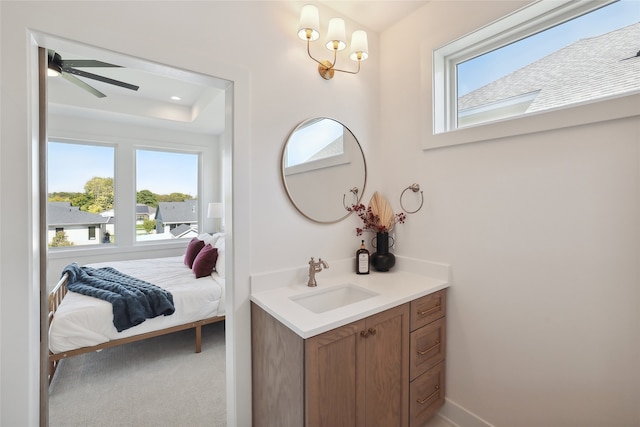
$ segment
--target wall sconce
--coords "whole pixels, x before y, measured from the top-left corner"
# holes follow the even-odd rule
[[[357,71],[351,71],[335,68],[337,52],[347,48],[344,19],[338,18],[332,18],[329,22],[327,37],[327,41],[325,45],[328,50],[333,51],[333,61],[325,60],[320,61],[313,57],[310,52],[310,42],[316,40],[320,37],[319,26],[319,13],[317,7],[312,5],[305,5],[301,11],[298,35],[301,39],[307,41],[307,52],[310,58],[319,64],[318,69],[321,76],[327,80],[331,79],[336,71],[353,74],[357,74],[360,70],[361,61],[368,59],[368,44],[366,31],[361,30],[353,31],[350,47],[350,59],[357,62]]]
[[[223,204],[219,202],[213,203],[208,203],[208,211],[207,218],[215,218],[215,228],[214,232],[221,231],[220,223],[221,217],[222,219],[224,215],[223,208]]]

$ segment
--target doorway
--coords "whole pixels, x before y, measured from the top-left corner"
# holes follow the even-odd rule
[[[48,35],[42,45],[45,49],[88,58],[99,58],[125,67],[129,70],[151,74],[150,78],[162,78],[179,76],[182,81],[189,85],[210,86],[223,94],[221,114],[216,120],[220,120],[223,129],[218,139],[223,151],[219,157],[219,167],[227,172],[221,175],[217,192],[206,185],[206,178],[202,180],[202,197],[206,200],[225,202],[225,215],[231,219],[233,197],[230,193],[231,183],[232,160],[230,145],[232,140],[231,131],[233,108],[229,108],[232,103],[233,86],[230,81],[211,76],[193,73],[172,67],[122,55],[64,40],[56,40]],[[103,111],[89,107],[91,98],[70,84],[68,91],[73,89],[78,91],[69,96],[71,102],[66,106],[55,105],[56,114],[65,118],[57,122],[74,122],[64,114],[75,111],[91,116],[92,121],[113,114],[122,114],[118,112]],[[52,256],[44,244],[40,257],[45,260],[41,282],[42,295],[46,295],[47,285],[51,278],[57,276],[60,266],[68,261],[63,254]],[[233,310],[227,309],[227,339],[232,334]],[[41,380],[41,399],[45,396],[40,408],[47,408],[47,383]],[[136,127],[136,119],[119,117],[119,120],[130,128]],[[41,204],[46,205],[45,186],[41,186]],[[227,233],[232,236],[232,221],[226,221],[225,226]],[[40,234],[46,234],[46,221],[41,221]],[[227,265],[233,265],[232,251],[226,260]],[[137,120],[148,123],[154,118],[145,117]],[[177,126],[186,129],[195,125],[191,123]],[[203,225],[207,225],[206,215],[202,213],[201,218]],[[234,359],[229,354],[232,350],[227,349],[227,361]],[[87,263],[96,255],[89,252]],[[46,174],[46,168],[40,168],[41,174]],[[228,384],[226,389],[235,388],[233,384]],[[227,302],[227,307],[231,306],[232,297]],[[206,131],[201,135],[210,135],[210,131]],[[42,341],[46,347],[46,335]],[[45,310],[40,315],[46,318]],[[227,373],[227,379],[234,377]],[[110,102],[117,107],[118,102]],[[77,252],[73,258],[79,258]],[[236,407],[233,403],[227,407]],[[135,244],[130,250],[135,251]],[[49,106],[52,100],[47,100]],[[46,132],[45,139],[50,132]],[[45,181],[41,175],[41,182]],[[46,160],[41,164],[46,165]],[[149,249],[145,248],[147,254]],[[88,99],[83,99],[81,95]]]

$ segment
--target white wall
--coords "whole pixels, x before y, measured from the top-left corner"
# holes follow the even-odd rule
[[[36,197],[33,191],[38,172],[34,144],[37,134],[32,112],[34,50],[30,48],[29,29],[177,67],[240,82],[232,89],[236,99],[234,116],[233,195],[225,199],[225,206],[234,205],[234,215],[225,219],[227,229],[233,233],[234,243],[231,247],[236,261],[233,281],[236,287],[228,299],[234,310],[228,323],[238,334],[230,345],[236,355],[237,369],[230,373],[231,393],[242,398],[232,410],[230,425],[250,425],[250,404],[246,397],[250,395],[249,274],[302,265],[312,256],[320,256],[330,261],[350,256],[359,243],[354,231],[355,222],[321,226],[304,219],[289,203],[279,177],[279,152],[289,132],[302,120],[314,116],[335,117],[351,129],[361,142],[366,157],[370,157],[377,144],[378,90],[378,39],[374,33],[369,34],[370,58],[358,76],[339,74],[331,82],[320,79],[314,64],[306,55],[305,44],[295,36],[300,4],[292,2],[21,2],[0,2],[1,69],[2,96],[0,102],[0,198],[2,202],[0,254],[0,376],[0,425],[34,426],[38,421],[38,263]],[[322,22],[325,27],[330,15],[321,9]]]
[[[639,117],[423,151],[423,123],[430,124],[431,103],[425,109],[420,97],[430,97],[430,74],[420,75],[421,66],[429,70],[431,58],[421,55],[513,11],[524,3],[497,1],[432,2],[381,35],[381,80],[381,117],[394,119],[381,121],[381,154],[390,172],[382,190],[397,195],[408,185],[418,181],[425,193],[425,207],[397,229],[397,252],[409,256],[453,264],[453,281],[448,302],[447,399],[495,426],[640,426],[640,206],[640,121]]]

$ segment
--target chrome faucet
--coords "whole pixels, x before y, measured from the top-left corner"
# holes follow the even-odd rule
[[[309,277],[307,286],[312,287],[318,286],[315,277],[315,273],[322,271],[322,268],[328,269],[329,267],[328,263],[320,258],[315,262],[312,256],[309,262]]]

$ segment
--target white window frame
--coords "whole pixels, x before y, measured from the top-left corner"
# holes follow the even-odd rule
[[[427,83],[432,83],[432,129],[426,130],[422,148],[427,149],[543,131],[640,115],[640,91],[597,99],[519,116],[492,121],[456,129],[457,111],[457,89],[456,64],[496,49],[569,20],[573,18],[610,4],[616,0],[581,1],[577,0],[540,0],[431,52],[423,52],[423,55],[432,55],[432,81]]]
[[[117,185],[116,172],[117,167],[118,145],[112,142],[97,141],[96,139],[60,137],[49,136],[47,142],[47,151],[49,142],[82,146],[103,147],[113,149],[113,163],[114,197],[114,211],[118,203],[116,189]],[[86,244],[78,244],[78,240],[74,241],[65,228],[58,227],[55,229],[54,236],[60,228],[74,244],[72,246],[52,247],[48,247],[48,255],[55,257],[68,252],[81,251],[103,250],[100,240],[102,238],[101,227],[97,227],[95,239],[88,238],[90,234],[89,227],[87,229],[87,235],[86,242],[96,240],[96,243]],[[50,232],[48,218],[47,219],[47,227],[48,233]],[[47,196],[50,193],[49,188],[46,188]],[[47,159],[47,168],[49,168],[48,161]],[[118,224],[115,225],[117,231]]]
[[[203,150],[184,149],[183,147],[177,148],[180,144],[166,144],[161,146],[139,145],[134,145],[132,153],[134,165],[137,164],[138,151],[150,151],[181,154],[197,155],[197,165],[198,169],[197,182],[197,193],[194,200],[197,200],[198,210],[197,223],[200,234],[205,228],[204,206],[201,205],[203,197],[201,193],[203,186],[203,158],[205,154]],[[133,225],[134,227],[134,246],[141,245],[146,245],[155,243],[163,245],[176,240],[188,241],[190,238],[185,237],[174,239],[161,239],[145,241],[144,239],[138,239],[136,232],[137,215],[135,215],[136,211],[137,201],[137,167],[134,166],[133,172],[134,184],[134,197],[136,201],[134,205],[134,217],[136,218]]]
[[[97,254],[116,253],[122,254],[127,253],[147,252],[152,249],[159,250],[184,249],[187,239],[173,239],[146,241],[137,241],[135,234],[136,179],[135,154],[137,149],[176,152],[182,152],[198,155],[198,186],[197,195],[198,201],[211,199],[210,191],[204,187],[205,180],[211,181],[211,172],[204,168],[205,164],[209,164],[210,169],[214,169],[215,155],[212,146],[197,145],[183,142],[159,141],[151,141],[134,138],[128,139],[106,135],[99,138],[75,131],[61,132],[53,131],[48,140],[65,143],[74,143],[84,145],[105,145],[114,147],[115,151],[114,178],[114,210],[116,217],[117,238],[115,244],[103,245],[81,245],[57,248],[48,252],[48,256],[53,260],[64,259],[73,253],[80,253],[84,256],[90,257]],[[202,205],[198,203],[198,222],[200,228],[205,222],[206,214]]]

